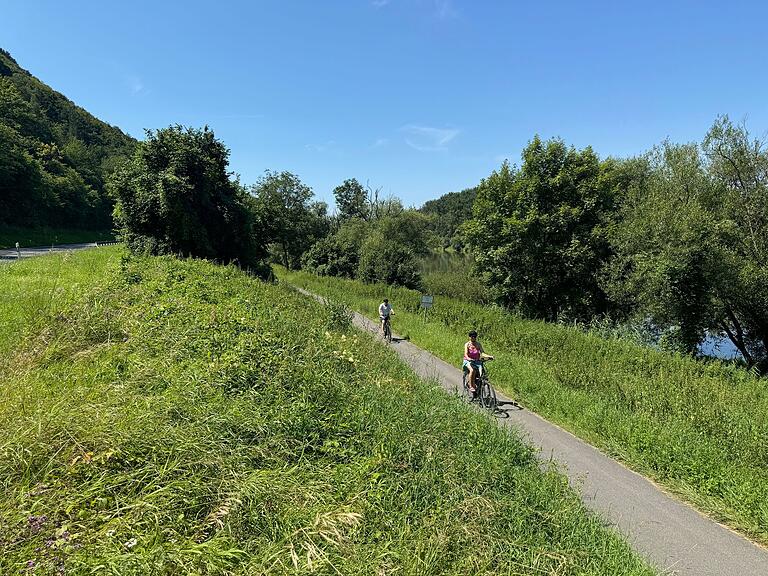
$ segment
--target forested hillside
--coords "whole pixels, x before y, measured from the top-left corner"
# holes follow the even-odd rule
[[[457,192],[450,192],[436,199],[428,201],[419,210],[432,217],[430,228],[435,234],[443,248],[451,246],[455,249],[462,250],[464,243],[463,238],[458,229],[464,222],[472,217],[472,209],[477,193],[477,188],[473,187]]]
[[[26,227],[42,226],[102,230],[112,228],[111,212],[113,204],[104,192],[104,179],[118,161],[130,155],[137,141],[116,128],[99,120],[21,68],[7,51],[0,49],[0,225]]]

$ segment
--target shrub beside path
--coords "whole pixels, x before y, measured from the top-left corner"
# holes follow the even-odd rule
[[[625,536],[632,546],[651,563],[666,573],[682,576],[768,576],[768,551],[663,492],[658,486],[557,426],[526,410],[508,410],[499,421],[500,425],[518,427],[538,449],[543,466],[554,462],[569,479],[570,483],[581,495],[585,505]],[[421,377],[436,380],[448,393],[454,393],[461,382],[461,370],[395,335],[392,347]],[[377,333],[378,324],[354,312],[354,323],[359,329]],[[300,292],[322,301],[320,297],[297,287]],[[499,395],[500,402],[510,402],[509,398]]]

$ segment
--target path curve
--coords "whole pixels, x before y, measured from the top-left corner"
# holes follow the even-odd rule
[[[566,431],[527,410],[510,410],[507,418],[497,420],[502,425],[518,428],[539,451],[538,456],[542,462],[556,461],[574,489],[580,493],[585,504],[625,537],[635,550],[665,574],[681,576],[768,576],[768,551],[663,492],[658,486],[639,474],[632,471]],[[436,381],[452,394],[461,380],[461,370],[395,335],[391,348],[422,378]],[[378,324],[355,312],[354,323],[358,328],[377,334]],[[301,293],[322,301],[322,297],[298,288]],[[505,402],[511,401],[500,393],[499,400]]]

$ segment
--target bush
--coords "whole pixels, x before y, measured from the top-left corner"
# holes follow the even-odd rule
[[[310,250],[306,252],[302,258],[302,267],[316,274],[326,276],[337,276],[349,278],[354,278],[358,269],[361,245],[369,227],[364,221],[355,219],[344,223],[336,233],[315,243]]]
[[[113,174],[108,187],[117,201],[114,214],[120,237],[133,252],[155,254],[180,254],[227,262],[235,262],[262,275],[269,271],[264,262],[266,251],[254,218],[247,208],[245,191],[236,183],[230,180],[227,170],[229,152],[207,127],[202,130],[184,129],[179,125],[155,131],[147,131],[147,140],[138,147],[134,155]]]
[[[358,273],[358,278],[367,283],[382,283],[419,290],[422,286],[422,281],[415,256],[410,250],[377,234],[368,237],[362,248]]]

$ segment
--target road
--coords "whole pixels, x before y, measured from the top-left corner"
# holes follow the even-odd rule
[[[664,574],[683,576],[768,576],[768,551],[721,525],[667,494],[651,481],[632,471],[566,431],[531,412],[524,409],[504,411],[504,418],[497,418],[500,425],[518,428],[539,451],[538,455],[544,466],[551,460],[556,461],[586,505],[624,536],[636,551]],[[451,365],[408,342],[398,338],[390,345],[421,377],[437,381],[445,390],[454,393],[461,380],[461,372],[458,367]],[[354,321],[358,328],[374,333],[378,332],[378,324],[356,313]],[[511,402],[508,398],[499,395],[500,402]],[[301,289],[304,294],[317,297]]]
[[[102,244],[92,243],[82,243],[78,244],[66,244],[50,246],[36,247],[21,247],[18,253],[16,249],[4,249],[0,250],[0,261],[9,261],[16,260],[18,257],[25,258],[47,254],[51,252],[63,252],[97,247]]]

